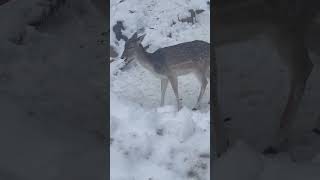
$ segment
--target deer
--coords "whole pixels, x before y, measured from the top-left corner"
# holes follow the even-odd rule
[[[308,36],[315,26],[315,19],[317,12],[317,7],[320,7],[318,2],[313,0],[243,0],[239,1],[227,0],[216,0],[213,5],[213,35],[214,41],[213,45],[217,48],[225,45],[254,39],[261,35],[271,40],[273,46],[277,52],[283,63],[288,68],[289,82],[289,95],[284,109],[280,118],[280,122],[275,135],[274,140],[270,145],[264,149],[263,154],[274,154],[278,153],[283,145],[287,146],[290,137],[288,132],[292,124],[305,90],[306,84],[314,66],[309,55],[309,51],[315,50],[312,43],[308,42]],[[218,158],[228,150],[228,139],[223,120],[220,115],[219,103],[216,97],[214,104],[213,120],[214,148],[215,156]],[[217,96],[217,89],[214,90],[213,96]],[[214,63],[219,63],[218,59],[211,62]],[[219,74],[219,69],[215,69],[216,74]],[[319,133],[319,130],[315,131]]]
[[[185,74],[193,73],[199,81],[201,85],[200,92],[196,104],[192,110],[198,110],[200,107],[200,103],[203,96],[208,83],[208,79],[210,79],[210,44],[204,41],[198,40],[187,42],[182,43],[167,47],[161,48],[152,53],[147,52],[141,43],[146,35],[146,34],[139,36],[139,38],[137,32],[132,35],[132,37],[126,41],[123,52],[120,58],[125,60],[126,64],[128,64],[132,61],[135,60],[143,67],[150,72],[157,78],[161,80],[161,97],[160,106],[164,105],[166,89],[169,82],[170,82],[172,88],[176,98],[177,108],[178,112],[182,107],[182,105],[180,101],[178,89],[178,76],[187,75]]]

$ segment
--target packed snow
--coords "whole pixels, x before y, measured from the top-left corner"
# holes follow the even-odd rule
[[[164,179],[171,180],[181,180],[190,179],[209,180],[210,158],[210,107],[208,103],[210,95],[210,87],[207,88],[201,104],[201,110],[197,111],[191,110],[196,103],[196,99],[200,91],[200,84],[193,75],[187,75],[179,78],[179,93],[184,107],[177,113],[174,94],[169,84],[165,100],[165,106],[160,107],[160,80],[133,61],[124,72],[119,70],[124,64],[120,57],[110,64],[110,123],[111,137],[110,154],[111,158],[110,165],[111,180],[129,180],[133,179],[160,180]],[[136,32],[140,34],[146,33],[146,37],[142,43],[144,46],[149,45],[148,52],[153,52],[159,48],[194,40],[203,40],[209,42],[210,38],[209,7],[206,0],[187,0],[165,1],[143,0],[112,0],[110,25],[111,29],[118,21],[123,21],[125,29],[121,32],[129,38]],[[188,9],[204,9],[203,13],[197,15],[197,20],[196,24],[181,22],[177,20],[189,15]],[[125,41],[116,41],[115,35],[111,30],[110,37],[110,43],[120,55],[123,50]]]

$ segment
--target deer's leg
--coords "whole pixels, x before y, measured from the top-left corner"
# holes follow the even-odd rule
[[[207,79],[205,74],[202,73],[204,72],[198,72],[197,71],[196,76],[201,84],[200,94],[199,94],[196,105],[193,109],[194,110],[198,109],[200,107],[200,103],[206,88],[207,84],[208,84]]]
[[[164,105],[165,95],[168,83],[168,79],[161,79],[161,101],[160,106],[163,106]]]
[[[280,124],[280,128],[285,128],[290,125],[298,109],[298,107],[302,98],[304,93],[307,80],[311,73],[313,65],[309,59],[309,58],[305,57],[299,65],[298,67],[294,67],[292,74],[291,72],[290,88],[289,97],[284,112],[283,112]]]
[[[286,63],[288,67],[290,80],[290,88],[287,103],[281,118],[279,130],[277,134],[277,138],[275,146],[281,145],[289,140],[289,129],[291,126],[298,110],[299,105],[303,96],[307,80],[312,71],[313,65],[309,57],[308,52],[304,45],[303,34],[297,34],[299,33],[292,34],[288,33],[286,34],[282,34],[285,39],[280,39],[282,41],[278,47],[279,55],[283,58]]]
[[[295,116],[298,110],[299,105],[304,94],[306,84],[307,80],[310,75],[312,71],[313,65],[311,61],[310,60],[307,50],[305,48],[301,48],[303,49],[299,49],[300,53],[293,53],[297,55],[293,60],[293,64],[291,64],[291,69],[290,76],[291,74],[290,84],[290,88],[289,97],[284,112],[283,112],[280,124],[280,131],[284,131],[279,135],[284,134],[284,136],[282,140],[287,140],[287,136],[288,130],[291,126]]]
[[[304,66],[303,64],[300,68],[293,70],[295,71],[291,74],[290,87],[289,95],[286,106],[282,115],[278,134],[278,141],[280,146],[283,143],[287,143],[289,140],[289,131],[293,123],[294,119],[295,118],[304,93],[307,80],[311,72],[312,65],[310,68],[306,63]]]
[[[169,79],[170,82],[173,90],[176,97],[177,106],[178,110],[179,111],[182,107],[179,97],[178,88],[178,80],[176,76],[170,76]]]

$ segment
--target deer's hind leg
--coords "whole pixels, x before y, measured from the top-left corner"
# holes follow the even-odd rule
[[[309,58],[308,53],[306,49],[301,49],[299,53],[293,53],[295,54],[302,59],[295,59],[297,58],[292,59],[296,62],[292,62],[294,63],[290,65],[291,70],[289,72],[291,77],[290,82],[290,89],[287,104],[283,113],[282,116],[280,124],[280,128],[286,128],[286,127],[291,125],[293,118],[294,118],[301,100],[304,94],[305,89],[307,81],[312,71],[313,65]]]
[[[276,47],[281,58],[283,59],[287,66],[290,80],[289,93],[288,99],[283,113],[281,117],[280,122],[279,130],[276,136],[276,143],[272,146],[278,146],[288,142],[289,138],[289,130],[292,124],[298,110],[302,97],[303,97],[307,80],[311,73],[313,65],[309,57],[308,51],[305,47],[304,42],[304,34],[298,31],[290,32],[285,31],[279,34],[281,35],[276,37],[279,38],[275,41],[277,42]]]
[[[200,103],[205,91],[206,87],[208,83],[206,75],[206,72],[203,72],[197,71],[195,74],[197,78],[201,84],[200,93],[198,97],[196,105],[193,109],[194,110],[196,110],[200,108]]]

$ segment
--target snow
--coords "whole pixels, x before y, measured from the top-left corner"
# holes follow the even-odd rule
[[[179,93],[184,106],[180,111],[176,112],[176,104],[173,92],[169,84],[166,95],[165,106],[159,108],[160,100],[160,80],[134,62],[124,71],[119,70],[123,65],[123,60],[117,58],[110,66],[110,119],[112,143],[110,147],[110,153],[111,159],[110,164],[111,180],[126,180],[133,179],[160,180],[164,179],[173,180],[198,179],[209,180],[210,159],[210,107],[208,103],[210,95],[210,87],[207,88],[201,104],[202,109],[198,111],[191,110],[196,103],[196,98],[200,91],[200,84],[193,75],[179,76]],[[123,34],[130,38],[136,30],[140,34],[145,33],[146,37],[142,43],[144,46],[150,45],[147,51],[152,52],[159,48],[198,39],[209,42],[210,37],[209,8],[205,0],[180,0],[174,1],[132,0],[119,1],[113,0],[111,4],[111,11],[110,28],[118,21],[124,21],[124,29]],[[188,9],[199,9],[207,10],[197,16],[197,21],[194,25],[178,22],[178,17],[189,16]],[[120,55],[123,51],[124,41],[117,41],[112,30],[110,36],[110,43]],[[171,25],[174,20],[177,24]],[[131,14],[129,10],[136,12]],[[171,38],[167,37],[171,32]]]
[[[124,27],[127,29],[122,32],[123,34],[130,38],[135,31],[142,32],[147,34],[142,44],[145,45],[150,44],[148,51],[153,52],[159,48],[168,46],[197,39],[209,42],[210,38],[210,13],[209,6],[206,4],[207,0],[177,0],[173,1],[139,0],[126,0],[120,3],[118,0],[112,0],[110,3],[111,16],[110,21],[110,27],[116,24],[116,21],[124,21]],[[179,22],[178,17],[183,17],[190,16],[188,9],[204,9],[205,11],[197,16],[197,20],[198,22],[191,26],[190,24]],[[117,47],[119,54],[123,51],[123,46],[124,42],[122,40],[117,46],[114,33],[110,33],[110,42],[112,46]],[[136,13],[130,13],[130,11],[134,11]],[[170,32],[172,37],[168,37]],[[172,25],[173,21],[177,24]]]
[[[111,145],[111,170],[111,179],[117,180],[124,179],[146,179],[150,178],[155,179],[187,179],[188,171],[193,171],[197,176],[208,179],[209,175],[209,157],[204,158],[200,155],[209,153],[209,113],[193,112],[189,108],[184,108],[178,112],[171,106],[167,106],[160,108],[144,108],[137,104],[121,98],[112,92],[110,95],[110,119],[112,144]]]
[[[217,49],[218,69],[223,74],[219,75],[222,118],[232,117],[227,129],[232,144],[227,153],[218,159],[214,159],[212,175],[213,179],[234,180],[243,179],[247,180],[308,179],[316,179],[320,177],[319,166],[320,161],[319,154],[320,146],[319,137],[309,132],[315,123],[317,107],[313,99],[319,99],[319,94],[308,92],[312,85],[316,92],[319,87],[315,85],[315,77],[319,70],[315,69],[307,87],[307,91],[297,118],[305,121],[297,121],[293,130],[292,145],[289,151],[280,153],[275,156],[264,156],[260,153],[272,140],[282,111],[285,104],[288,88],[286,69],[278,60],[278,56],[272,48],[270,43],[261,37],[255,40],[226,46]],[[179,89],[184,107],[179,113],[175,111],[175,97],[169,85],[165,106],[160,108],[160,82],[152,74],[133,62],[123,71],[118,70],[125,64],[121,59],[117,58],[110,66],[111,126],[111,180],[148,179],[166,179],[170,180],[191,179],[210,180],[210,165],[209,161],[210,147],[210,121],[209,106],[206,101],[210,98],[210,86],[206,90],[200,111],[190,111],[195,103],[195,97],[199,92],[199,85],[193,76],[189,75],[179,78]],[[123,21],[125,29],[122,33],[130,38],[133,33],[146,34],[143,45],[150,45],[147,52],[153,52],[159,48],[197,39],[209,42],[210,36],[210,11],[206,1],[190,0],[162,1],[148,0],[112,0],[111,5],[111,28],[118,21]],[[205,11],[197,16],[197,23],[193,24],[179,22],[178,18],[189,17],[188,9],[204,9]],[[111,30],[110,39],[111,44],[120,55],[123,51],[124,41],[118,42]]]
[[[319,69],[315,68],[308,82],[307,89],[292,132],[292,145],[288,152],[283,152],[273,156],[262,156],[261,151],[271,142],[287,97],[288,85],[286,70],[285,66],[278,60],[278,56],[272,48],[270,43],[261,37],[255,40],[226,46],[217,49],[218,67],[221,73],[219,81],[222,117],[232,117],[227,129],[232,144],[227,153],[220,158],[213,161],[213,173],[209,171],[210,146],[209,142],[210,123],[209,105],[205,102],[210,96],[208,88],[202,102],[200,111],[194,112],[190,110],[194,105],[199,86],[193,76],[184,76],[179,79],[179,90],[183,99],[184,108],[179,112],[175,112],[175,102],[173,93],[169,85],[165,106],[159,109],[160,97],[160,82],[148,72],[133,62],[124,72],[118,69],[123,66],[123,61],[119,58],[111,64],[111,90],[111,136],[113,140],[111,147],[111,180],[146,179],[195,179],[208,180],[211,173],[213,179],[234,180],[244,179],[248,180],[307,179],[318,179],[320,175],[319,169],[320,161],[319,155],[320,147],[319,137],[310,132],[316,123],[319,98],[319,84],[317,80]],[[145,0],[141,1],[133,0],[121,1],[111,1],[111,27],[119,20],[123,20],[126,29],[122,32],[129,38],[136,30],[141,34],[145,33],[146,37],[141,44],[150,46],[147,51],[152,52],[159,48],[196,39],[204,40],[208,42],[210,37],[209,17],[210,13],[205,1],[180,0],[174,1],[159,1]],[[188,9],[200,8],[206,10],[197,16],[198,22],[193,25],[176,21],[188,15]],[[116,42],[113,32],[110,35],[111,45],[115,47],[118,54],[122,54],[124,41]],[[136,11],[130,14],[129,10]],[[173,20],[177,23],[172,25]],[[172,37],[167,36],[171,33]]]
[[[267,43],[260,41],[251,41],[244,43],[231,45],[217,50],[218,68],[222,71],[220,93],[223,117],[232,117],[228,131],[231,137],[232,145],[227,153],[210,165],[210,106],[206,103],[210,96],[210,86],[206,90],[200,111],[191,111],[199,91],[199,84],[193,76],[189,75],[179,78],[179,89],[184,107],[178,113],[175,109],[175,100],[172,88],[168,86],[165,106],[160,108],[160,82],[150,73],[133,62],[125,72],[118,69],[124,64],[119,58],[110,65],[110,123],[111,139],[110,152],[111,162],[110,171],[112,180],[163,180],[183,180],[188,179],[209,180],[211,174],[216,180],[280,180],[284,179],[297,180],[304,179],[315,180],[320,178],[320,146],[319,137],[309,132],[316,123],[320,99],[319,88],[319,68],[315,67],[308,82],[306,94],[301,105],[294,128],[294,147],[288,152],[284,152],[272,157],[265,157],[260,152],[270,141],[285,103],[288,84],[284,66],[278,63],[277,57]],[[73,0],[67,1],[73,5],[72,11],[62,10],[57,17],[66,21],[52,22],[39,31],[26,24],[39,15],[42,9],[35,4],[44,0],[30,0],[26,1],[12,0],[0,7],[0,25],[7,28],[0,28],[1,51],[5,69],[10,66],[5,64],[12,60],[18,60],[10,69],[24,84],[13,83],[9,86],[15,90],[9,92],[21,98],[23,94],[32,95],[46,94],[48,89],[59,98],[77,98],[64,91],[71,91],[76,94],[80,91],[86,91],[86,77],[97,72],[96,67],[91,67],[88,59],[92,58],[91,53],[98,55],[97,58],[103,62],[105,52],[96,42],[103,30],[96,18],[93,7],[89,6],[86,0]],[[197,39],[209,42],[210,37],[209,8],[205,0],[183,0],[167,1],[145,0],[111,0],[111,27],[118,20],[123,20],[126,30],[122,32],[129,37],[136,31],[147,34],[142,45],[151,45],[147,51],[152,52],[159,48]],[[84,140],[79,138],[76,143],[73,138],[61,138],[71,133],[64,122],[53,121],[35,126],[36,122],[28,121],[26,125],[10,132],[14,138],[28,142],[28,138],[40,137],[32,144],[27,146],[31,153],[16,153],[16,157],[8,156],[2,160],[7,168],[22,177],[44,179],[48,177],[47,168],[71,169],[58,177],[73,179],[79,169],[70,165],[69,154],[63,156],[55,149],[62,147],[67,151],[79,150],[84,156],[78,159],[78,164],[89,172],[100,172],[101,164],[97,149],[89,153],[84,150],[92,145],[92,139]],[[18,116],[23,115],[22,107],[34,108],[49,113],[55,118],[55,114],[69,111],[73,104],[59,104],[43,103],[39,105],[33,105],[31,99],[26,98],[18,108],[6,102],[6,108],[19,111],[5,112]],[[197,21],[194,25],[179,22],[178,19],[189,15],[188,9],[204,9],[205,11],[197,16]],[[64,78],[71,78],[78,86],[70,89],[51,87]],[[78,124],[85,129],[97,129],[95,123],[84,121],[80,116],[68,124]],[[110,33],[111,43],[121,55],[124,42],[116,43],[114,33]],[[17,38],[21,34],[25,34],[25,43],[19,47],[6,39]],[[76,59],[78,68],[90,69],[88,74],[73,72],[74,61],[69,59]],[[47,81],[45,89],[34,88],[44,77]],[[85,107],[82,113],[94,117],[94,112],[88,112]],[[59,134],[51,134],[52,128],[60,129]],[[44,146],[43,153],[36,149],[40,143]],[[66,77],[63,70],[70,68],[70,76]],[[85,6],[90,13],[80,15]],[[29,77],[26,71],[35,71],[39,71]],[[79,52],[79,44],[85,44],[84,50]],[[29,166],[30,162],[46,166]],[[92,103],[89,96],[86,102],[82,104]],[[214,172],[209,172],[210,166],[214,166]],[[76,148],[69,149],[71,144],[76,144]],[[3,102],[9,101],[9,97],[4,97]],[[5,148],[6,152],[12,152],[11,148]],[[17,142],[15,150],[21,149]],[[57,167],[48,162],[57,162]],[[48,133],[40,136],[40,131]],[[56,176],[56,171],[48,174]],[[46,65],[41,60],[48,60]],[[9,119],[11,124],[17,122]]]
[[[223,117],[232,117],[228,131],[231,137],[232,145],[227,153],[210,165],[210,106],[206,103],[210,96],[210,86],[206,90],[200,111],[191,111],[199,91],[199,84],[193,76],[189,75],[179,78],[179,88],[184,108],[176,113],[174,95],[170,86],[168,86],[165,106],[160,108],[160,82],[150,73],[133,62],[125,72],[118,69],[124,64],[119,58],[110,65],[110,123],[111,139],[110,152],[111,162],[110,171],[112,180],[183,180],[188,179],[209,180],[210,173],[216,180],[278,180],[283,179],[298,180],[302,179],[315,180],[320,177],[320,146],[319,137],[309,132],[316,123],[320,99],[319,88],[319,68],[315,67],[308,82],[307,90],[297,117],[295,126],[294,147],[288,152],[284,152],[272,157],[265,157],[260,152],[270,141],[285,103],[288,84],[286,79],[285,68],[279,64],[273,50],[264,41],[251,41],[244,43],[231,45],[217,50],[218,68],[222,71],[220,93]],[[96,18],[93,7],[89,6],[86,0],[73,0],[67,1],[73,5],[72,11],[62,10],[57,17],[66,21],[52,21],[39,32],[26,24],[40,14],[42,9],[35,4],[44,0],[12,0],[0,7],[0,20],[1,24],[0,35],[3,69],[10,68],[6,63],[12,60],[18,60],[10,69],[24,84],[13,83],[9,86],[15,90],[9,92],[19,97],[26,94],[31,96],[48,93],[55,94],[58,98],[77,98],[64,91],[71,91],[76,94],[81,91],[87,92],[85,85],[86,77],[96,73],[98,68],[90,66],[91,53],[98,55],[97,58],[103,62],[105,52],[96,42],[103,30]],[[111,27],[119,20],[123,20],[126,30],[122,32],[129,37],[136,31],[147,34],[142,45],[151,45],[147,51],[152,52],[159,48],[197,39],[209,42],[210,37],[209,8],[205,0],[177,0],[173,1],[141,0],[111,0]],[[65,151],[72,152],[76,149],[84,156],[78,159],[78,164],[89,172],[99,172],[100,158],[94,149],[88,153],[84,150],[92,145],[92,139],[85,140],[79,139],[75,142],[73,138],[64,138],[70,131],[64,122],[53,121],[35,126],[36,122],[29,120],[25,126],[18,127],[16,131],[10,131],[12,137],[24,142],[39,137],[34,143],[26,146],[32,154],[16,152],[16,157],[7,156],[2,160],[7,168],[22,177],[44,179],[48,177],[47,168],[72,169],[58,176],[64,178],[75,179],[73,172],[78,175],[78,167],[71,166],[69,154],[63,156],[55,149],[63,147]],[[4,97],[5,107],[16,111],[6,112],[21,117],[24,112],[24,107],[39,109],[52,115],[54,120],[56,114],[68,112],[73,104],[59,104],[43,103],[39,105],[31,104],[35,99],[22,99],[23,104],[12,107],[8,97]],[[178,19],[189,15],[188,9],[204,9],[205,11],[197,16],[197,23],[193,24],[181,23]],[[77,82],[75,87],[70,89],[53,87],[57,82],[68,77]],[[85,129],[96,129],[96,124],[92,123],[92,119],[88,122],[77,116],[70,124],[78,124]],[[18,46],[6,40],[17,37],[24,33],[26,44]],[[116,43],[114,33],[110,33],[111,43],[121,55],[124,42]],[[71,59],[76,59],[78,68],[89,69],[88,74],[73,72],[74,63]],[[44,77],[47,81],[45,89],[34,88]],[[82,114],[94,117],[96,111],[88,112],[85,107]],[[70,68],[70,76],[66,77],[63,70]],[[84,7],[88,8],[89,14],[81,14]],[[26,71],[35,71],[39,71],[29,77]],[[40,143],[44,148],[41,154],[37,148]],[[85,44],[84,50],[79,52],[79,44]],[[92,103],[89,96],[85,102],[79,101],[84,104]],[[52,128],[60,130],[58,134],[52,134]],[[15,151],[21,149],[20,144],[16,143]],[[31,162],[45,166],[29,166]],[[48,175],[57,176],[56,171],[52,171]],[[214,166],[214,172],[209,172],[210,166]],[[5,145],[7,153],[13,151]],[[48,162],[57,162],[57,167]],[[70,144],[77,144],[71,150]],[[48,133],[40,136],[40,131]],[[42,60],[49,60],[44,65]],[[11,124],[17,122],[9,119]]]

